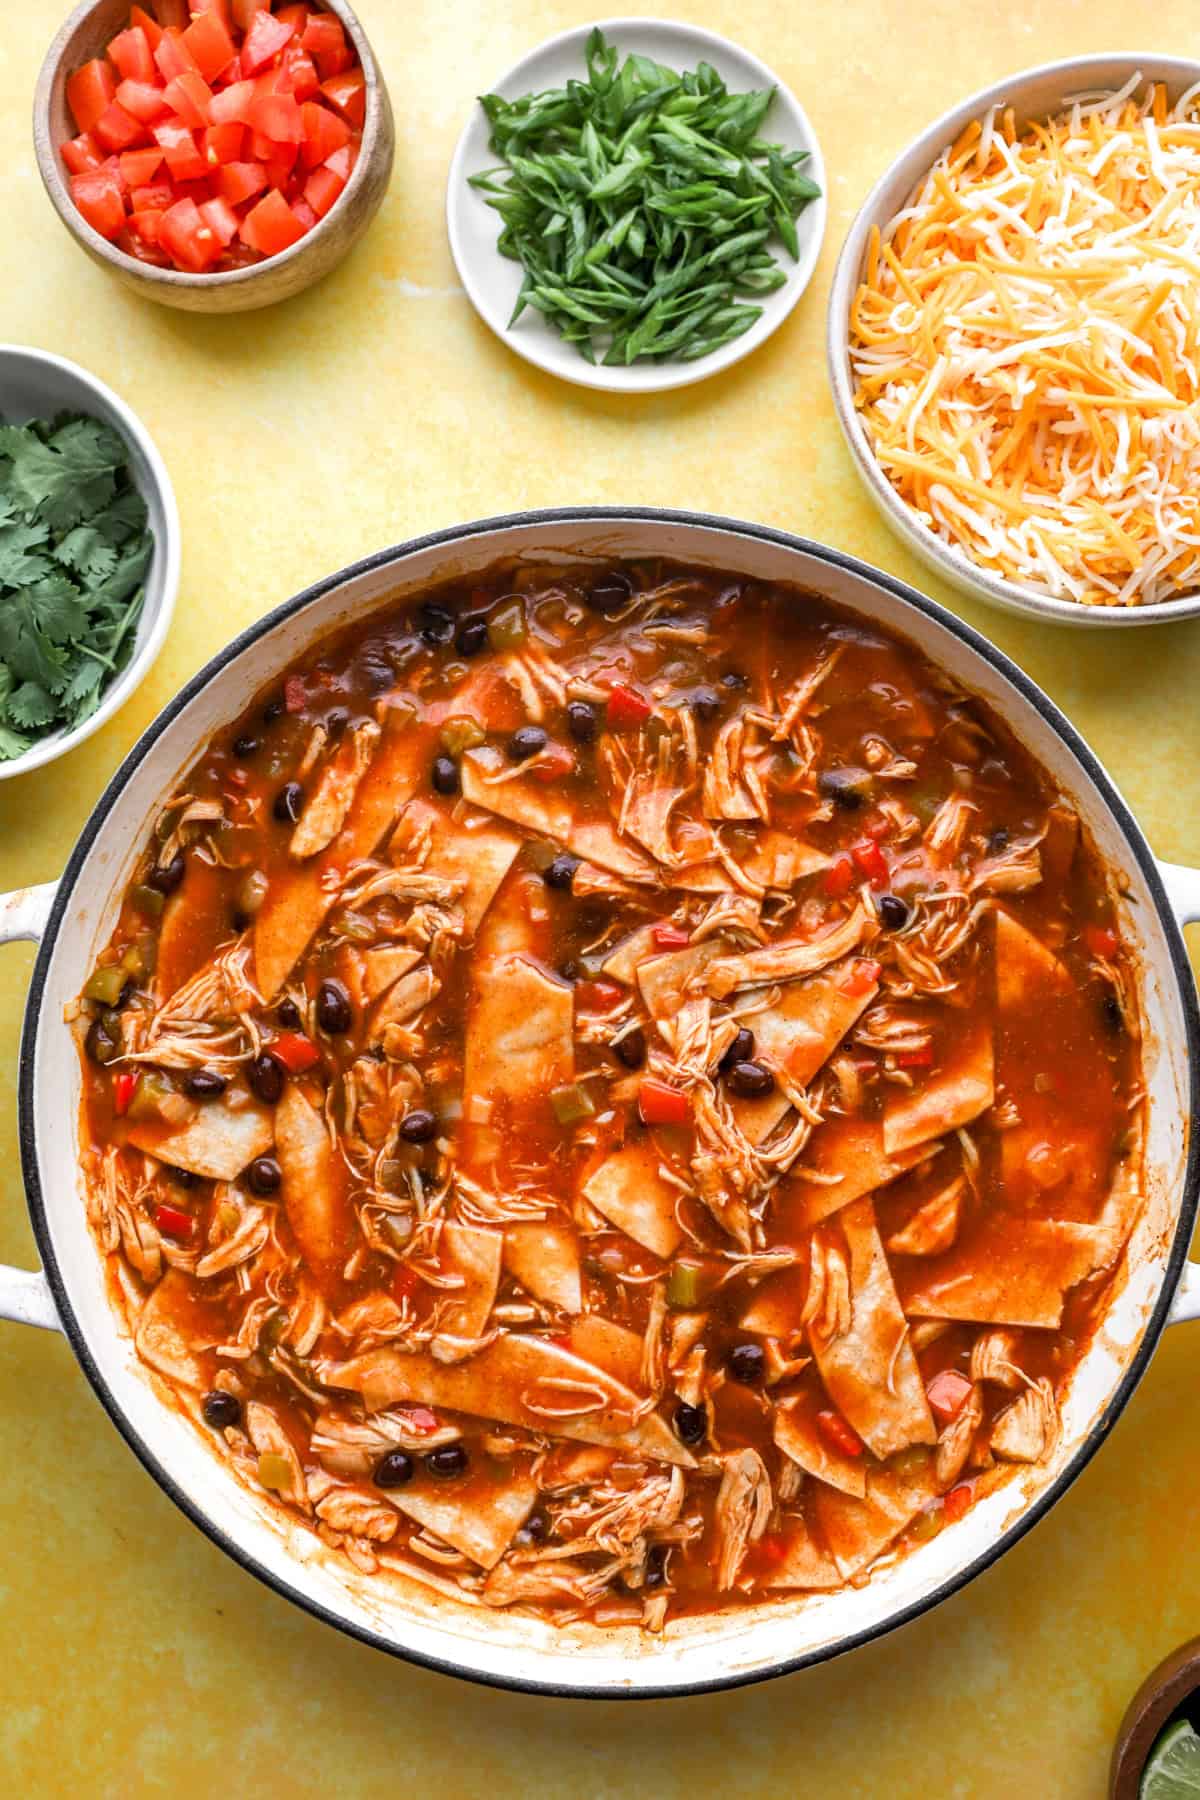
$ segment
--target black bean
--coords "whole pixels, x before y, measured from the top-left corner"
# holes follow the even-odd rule
[[[703,722],[710,722],[718,716],[722,707],[721,698],[712,687],[700,687],[691,694],[689,703],[694,714]]]
[[[702,1406],[694,1406],[681,1401],[676,1409],[674,1416],[675,1431],[681,1442],[688,1446],[694,1446],[703,1441],[708,1429],[708,1417],[706,1409]]]
[[[362,654],[359,665],[368,688],[375,693],[385,692],[393,686],[395,677],[391,665],[380,651],[374,650]]]
[[[241,935],[250,925],[250,916],[241,909],[234,909],[230,915],[231,927],[236,934]]]
[[[276,1010],[276,1015],[279,1023],[287,1029],[295,1031],[302,1028],[302,1016],[298,1007],[292,999],[285,997],[279,1004]]]
[[[426,601],[421,607],[418,614],[420,635],[427,645],[435,647],[449,643],[455,635],[455,622],[453,614],[443,607]]]
[[[589,609],[605,618],[612,617],[626,605],[632,592],[632,580],[622,571],[613,571],[599,576],[585,597],[585,603]]]
[[[547,733],[542,727],[535,725],[526,725],[514,732],[507,745],[507,753],[511,761],[518,763],[538,754],[545,748],[548,740]]]
[[[460,1443],[451,1443],[440,1447],[428,1453],[424,1459],[425,1466],[429,1473],[444,1480],[463,1474],[468,1466],[469,1456],[465,1447]]]
[[[729,670],[722,674],[721,679],[722,685],[731,690],[743,690],[748,687],[749,683],[748,677],[742,672],[734,670]]]
[[[543,881],[549,887],[560,890],[570,890],[575,872],[579,865],[579,859],[566,853],[557,856],[543,871]]]
[[[862,805],[870,792],[871,777],[865,770],[851,767],[840,767],[820,772],[818,779],[818,790],[826,798],[845,811],[857,811]]]
[[[724,1054],[719,1064],[719,1071],[724,1074],[730,1071],[736,1064],[748,1061],[753,1057],[755,1046],[754,1034],[747,1028],[738,1028],[736,1036]]]
[[[201,1178],[193,1171],[180,1167],[174,1167],[167,1165],[167,1171],[170,1177],[176,1185],[184,1189],[189,1189],[197,1186]]]
[[[251,735],[242,734],[233,743],[233,754],[240,760],[248,760],[256,754],[260,747],[259,740]]]
[[[882,925],[889,931],[898,931],[907,924],[909,916],[908,905],[898,896],[891,893],[884,893],[877,898],[877,908]]]
[[[660,1544],[651,1547],[647,1556],[643,1586],[646,1591],[652,1591],[664,1585],[666,1578],[667,1560],[670,1548],[666,1545]]]
[[[246,1173],[247,1184],[256,1196],[265,1197],[278,1191],[282,1180],[282,1173],[279,1163],[273,1157],[261,1156],[250,1163]]]
[[[304,799],[304,791],[300,783],[291,781],[282,786],[277,793],[273,805],[273,816],[280,822],[294,824],[300,817]]]
[[[458,653],[465,657],[473,657],[487,648],[488,640],[488,629],[486,616],[472,615],[462,620],[455,635],[455,647]]]
[[[206,1424],[215,1429],[223,1429],[238,1424],[242,1411],[241,1402],[234,1394],[221,1390],[213,1390],[204,1397],[202,1404],[202,1414]]]
[[[316,1003],[316,1016],[319,1027],[330,1036],[343,1034],[350,1029],[353,1016],[348,992],[341,982],[327,978],[319,986]]]
[[[85,1038],[85,1050],[90,1060],[102,1066],[112,1062],[121,1052],[121,1043],[105,1019],[98,1017],[92,1021]]]
[[[168,863],[154,868],[147,876],[147,884],[166,895],[173,893],[180,886],[186,871],[185,857],[181,851],[177,851]]]
[[[1120,1006],[1114,994],[1108,992],[1102,1001],[1101,1012],[1105,1023],[1112,1032],[1119,1033],[1124,1029],[1124,1021]]]
[[[191,1072],[186,1078],[183,1085],[185,1093],[191,1097],[203,1100],[214,1099],[223,1094],[229,1084],[227,1078],[211,1070],[200,1068]]]
[[[254,1094],[266,1104],[275,1104],[282,1095],[287,1073],[284,1064],[268,1050],[264,1050],[251,1060],[247,1068],[247,1080]]]
[[[569,733],[578,743],[591,743],[597,736],[599,721],[596,709],[591,703],[576,700],[569,703],[567,709],[567,721]]]
[[[729,1372],[733,1379],[745,1385],[758,1385],[762,1381],[765,1369],[765,1353],[758,1343],[745,1343],[734,1346],[727,1359]]]
[[[1007,848],[1009,843],[1009,831],[1003,827],[999,827],[990,834],[987,840],[987,847],[990,853],[999,854]]]
[[[386,1453],[375,1466],[373,1478],[376,1485],[383,1489],[395,1488],[407,1484],[412,1478],[415,1471],[415,1464],[412,1458],[402,1450],[393,1450]]]
[[[582,962],[575,958],[567,957],[558,966],[558,972],[564,980],[573,983],[583,979],[587,972]]]
[[[285,704],[282,698],[276,697],[269,702],[264,708],[261,715],[262,721],[266,726],[271,726],[281,718],[285,711]]]
[[[349,721],[349,713],[343,708],[336,708],[327,714],[323,722],[327,733],[330,740],[335,742],[341,738]]]
[[[528,1516],[515,1535],[514,1542],[521,1547],[527,1547],[544,1543],[550,1534],[550,1522],[547,1514],[536,1508]]]
[[[633,1069],[641,1067],[645,1061],[647,1050],[645,1034],[641,1026],[634,1026],[613,1043],[612,1048],[619,1061],[628,1068]]]
[[[407,1142],[414,1144],[423,1144],[432,1139],[437,1133],[438,1123],[434,1113],[425,1109],[414,1109],[405,1115],[400,1125],[400,1135]]]
[[[758,1097],[770,1093],[775,1085],[774,1076],[766,1066],[752,1059],[734,1063],[725,1076],[726,1083],[733,1092],[744,1097]]]
[[[457,765],[449,756],[439,755],[433,760],[431,780],[435,791],[446,796],[456,794],[459,790],[460,780]]]

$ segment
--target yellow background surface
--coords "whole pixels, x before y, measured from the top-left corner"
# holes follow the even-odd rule
[[[391,87],[399,141],[393,186],[367,240],[324,285],[282,308],[223,321],[172,313],[132,299],[73,247],[40,190],[27,116],[38,63],[61,15],[51,0],[7,1],[0,45],[0,216],[5,244],[0,337],[64,353],[98,373],[133,405],[157,440],[176,483],[185,540],[179,611],[156,669],[120,716],[69,758],[0,788],[0,889],[54,878],[109,773],[157,708],[240,627],[315,578],[385,544],[475,516],[555,504],[635,502],[723,511],[825,539],[930,588],[869,510],[837,431],[823,368],[823,306],[837,249],[854,210],[886,163],[933,116],[1005,73],[1054,56],[1130,47],[1200,54],[1193,0],[1044,0],[1004,6],[969,0],[837,0],[821,7],[748,0],[694,5],[689,15],[757,51],[798,93],[820,136],[829,173],[830,221],[820,268],[799,308],[768,345],[732,372],[672,396],[610,399],[553,381],[512,356],[477,320],[457,285],[443,229],[444,173],[473,97],[548,34],[596,16],[579,0],[362,0],[360,12]],[[374,1654],[308,1619],[240,1572],[183,1519],[118,1441],[61,1338],[0,1323],[0,1793],[15,1795],[330,1796],[611,1796],[965,1797],[1090,1800],[1103,1793],[1108,1752],[1126,1701],[1150,1665],[1200,1628],[1199,1325],[1171,1332],[1109,1444],[1047,1521],[972,1587],[901,1633],[817,1671],[728,1696],[634,1706],[534,1699],[467,1687]],[[932,586],[1046,686],[1107,762],[1161,856],[1200,863],[1200,622],[1104,637],[1038,627],[970,606]],[[0,963],[0,1259],[31,1265],[35,1257],[16,1163],[17,1034],[32,955],[17,946]]]

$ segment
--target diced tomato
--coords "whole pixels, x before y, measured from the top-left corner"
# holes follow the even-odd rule
[[[210,115],[214,125],[230,123],[249,124],[249,108],[255,97],[256,89],[254,81],[240,80],[214,93],[210,106]]]
[[[205,127],[202,140],[202,152],[206,162],[214,170],[220,165],[241,160],[241,155],[244,145],[245,129],[241,124],[231,123]]]
[[[275,58],[295,35],[294,25],[274,17],[268,12],[256,12],[249,25],[240,53],[243,72],[248,75],[257,73]]]
[[[142,213],[154,211],[162,212],[169,208],[179,196],[169,182],[164,180],[130,190],[129,202],[131,213]]]
[[[208,166],[198,147],[193,132],[181,123],[171,120],[153,128],[153,136],[165,154],[168,170],[176,181],[198,180],[206,175]]]
[[[212,122],[211,108],[213,92],[201,74],[194,70],[186,70],[168,83],[164,91],[164,98],[183,124],[194,130],[204,129]]]
[[[114,1110],[117,1116],[122,1116],[127,1112],[138,1079],[137,1072],[130,1070],[122,1070],[117,1073],[114,1084]]]
[[[345,189],[345,180],[326,167],[318,167],[308,176],[303,191],[305,199],[318,218],[325,217]]]
[[[356,159],[356,145],[352,142],[348,142],[326,159],[324,166],[332,172],[340,176],[344,181],[348,181]]]
[[[350,139],[350,128],[342,118],[323,105],[309,101],[301,107],[304,135],[302,157],[307,167],[314,168],[324,163]]]
[[[1119,946],[1119,940],[1115,931],[1110,928],[1096,925],[1087,925],[1084,930],[1083,935],[1086,946],[1091,955],[1110,961],[1117,953]]]
[[[420,1279],[411,1267],[402,1263],[397,1265],[393,1280],[393,1295],[397,1302],[402,1304],[404,1300],[412,1297],[420,1285]]]
[[[164,29],[170,29],[181,35],[190,21],[190,14],[187,0],[152,0],[160,26]]]
[[[165,29],[154,52],[154,60],[166,84],[188,69],[197,70],[197,64],[179,29]]]
[[[252,248],[269,257],[281,252],[299,240],[304,234],[304,228],[277,187],[273,188],[254,207],[242,222],[240,230],[242,239]]]
[[[256,12],[270,11],[270,0],[232,0],[232,13],[234,23],[241,32],[248,30]]]
[[[160,224],[160,243],[180,268],[188,272],[201,273],[220,255],[221,246],[211,227],[205,223],[193,198],[186,196],[177,200],[164,214]]]
[[[430,1433],[439,1429],[440,1421],[436,1413],[427,1407],[417,1404],[401,1405],[398,1410],[407,1426],[414,1431],[422,1433]]]
[[[302,195],[291,199],[289,203],[294,214],[306,231],[311,230],[319,221],[319,217]],[[543,772],[539,769],[534,771],[534,775],[539,775]]]
[[[686,1125],[690,1118],[690,1102],[687,1094],[653,1078],[647,1078],[640,1082],[638,1104],[639,1113],[644,1123],[651,1125]]]
[[[127,223],[128,233],[144,244],[158,245],[162,217],[166,206],[131,210]],[[167,202],[173,198],[167,189]],[[130,246],[130,253],[137,254],[136,250]],[[154,190],[139,190],[146,193]]]
[[[901,1069],[919,1068],[932,1066],[933,1060],[933,1049],[931,1044],[920,1049],[906,1050],[896,1052],[894,1058],[896,1066]]]
[[[163,88],[151,82],[145,83],[125,80],[121,82],[116,93],[116,100],[129,114],[147,124],[153,123],[166,115],[169,109]]]
[[[353,65],[355,55],[347,43],[341,21],[330,13],[314,13],[309,19],[301,39],[302,47],[315,61],[324,80],[339,76]]]
[[[321,92],[354,129],[361,130],[365,116],[365,77],[361,68],[354,68],[322,82]]]
[[[305,135],[300,107],[292,94],[257,94],[249,107],[249,123],[253,131],[260,133],[275,145],[300,144]]]
[[[971,1391],[973,1384],[964,1376],[955,1370],[945,1369],[936,1374],[927,1386],[926,1395],[930,1409],[940,1424],[944,1426],[949,1423],[957,1416]]]
[[[238,206],[261,192],[268,185],[264,166],[257,162],[237,160],[218,168],[213,177],[219,195],[232,206]]]
[[[71,179],[72,196],[82,216],[101,236],[111,240],[125,224],[125,205],[118,174],[105,165],[73,175]]]
[[[104,58],[94,58],[67,78],[66,97],[80,133],[90,132],[115,97],[116,83],[112,68]]]
[[[142,29],[152,54],[162,36],[162,27],[156,18],[136,3],[131,9],[130,18],[130,28]]]
[[[142,82],[153,82],[156,74],[151,45],[144,30],[136,26],[132,26],[114,37],[107,46],[107,54],[122,78]]]
[[[194,15],[191,23],[183,34],[183,42],[205,81],[211,83],[224,71],[237,53],[237,47],[222,16],[215,10],[196,11],[193,7]]]
[[[877,986],[881,972],[881,965],[872,959],[858,958],[837,976],[837,985],[842,992],[851,997],[858,997]]]
[[[577,981],[574,989],[577,1008],[587,1011],[609,1011],[620,1003],[626,991],[619,983],[601,978]]]
[[[682,928],[668,922],[654,923],[651,929],[652,938],[656,948],[661,951],[681,949],[690,943],[690,933]]]
[[[289,713],[301,712],[307,704],[307,689],[303,676],[293,675],[285,678],[284,687],[284,696],[285,710]]]
[[[192,1216],[170,1205],[159,1203],[154,1206],[154,1220],[158,1229],[163,1235],[180,1240],[190,1239],[194,1229],[195,1222]]]
[[[275,15],[280,21],[291,24],[296,34],[297,38],[301,38],[306,28],[310,10],[306,4],[286,4],[275,9]]]
[[[320,1058],[320,1051],[310,1038],[298,1033],[283,1033],[271,1041],[270,1049],[292,1074],[298,1074],[313,1066]]]
[[[975,1485],[973,1479],[959,1483],[946,1494],[943,1504],[944,1514],[947,1522],[955,1522],[963,1517],[973,1501]]]
[[[76,174],[99,167],[105,160],[104,153],[92,134],[84,132],[75,138],[62,143],[61,152],[65,165],[71,173]]]
[[[607,709],[607,723],[613,729],[618,730],[637,725],[644,721],[653,711],[652,705],[637,691],[619,682],[611,688]]]
[[[841,1414],[834,1410],[820,1410],[816,1416],[816,1423],[819,1431],[833,1450],[848,1457],[857,1458],[862,1456],[864,1449],[863,1443]]]
[[[576,767],[575,755],[564,745],[551,740],[537,757],[529,770],[530,778],[544,784],[548,784],[574,772]],[[317,172],[326,175],[339,184],[335,200],[345,185],[344,180],[327,170]]]
[[[210,226],[215,233],[222,248],[226,246],[236,237],[239,226],[239,219],[228,202],[223,198],[217,197],[199,204],[199,211],[206,224]]]
[[[148,132],[147,124],[129,114],[115,99],[95,123],[94,133],[101,145],[111,152],[119,152],[145,142]]]
[[[122,178],[130,190],[143,188],[152,182],[163,161],[163,152],[160,148],[131,150],[122,153],[118,159]]]
[[[319,91],[319,78],[316,66],[308,55],[297,43],[293,42],[286,47],[282,55],[277,92],[292,94],[298,102],[307,100]]]
[[[851,846],[850,853],[855,863],[863,875],[869,879],[873,886],[885,884],[889,878],[888,865],[878,843],[870,838],[863,838]]]
[[[840,852],[833,858],[822,879],[822,885],[826,894],[833,898],[842,898],[848,893],[855,880],[855,868],[853,859],[848,853]]]

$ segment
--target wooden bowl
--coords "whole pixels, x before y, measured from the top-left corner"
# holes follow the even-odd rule
[[[394,156],[394,126],[389,96],[364,30],[346,0],[322,0],[322,9],[338,17],[352,43],[365,75],[365,115],[358,157],[344,191],[322,220],[286,251],[243,269],[196,274],[148,265],[120,251],[87,223],[74,204],[58,145],[76,134],[64,93],[68,76],[89,59],[102,54],[110,38],[127,23],[131,0],[85,0],[66,21],[51,44],[38,78],[33,107],[34,148],[43,184],[63,224],[90,257],[142,297],[190,312],[229,313],[259,308],[290,297],[321,278],[340,261],[366,229],[380,205],[390,177]]]
[[[1137,1800],[1142,1774],[1155,1742],[1166,1723],[1187,1698],[1200,1684],[1200,1637],[1181,1646],[1150,1673],[1133,1698],[1122,1721],[1110,1765],[1109,1800]]]

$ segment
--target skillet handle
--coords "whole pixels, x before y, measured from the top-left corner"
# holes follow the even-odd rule
[[[1158,869],[1167,891],[1168,900],[1180,926],[1200,920],[1200,871],[1159,861]],[[1200,1318],[1200,1264],[1188,1262],[1184,1266],[1168,1317],[1168,1325]]]
[[[62,1330],[45,1275],[40,1271],[21,1270],[0,1264],[0,1318],[43,1328]],[[0,944],[22,940],[39,942],[44,934],[57,887],[57,883],[48,883],[0,896]]]

